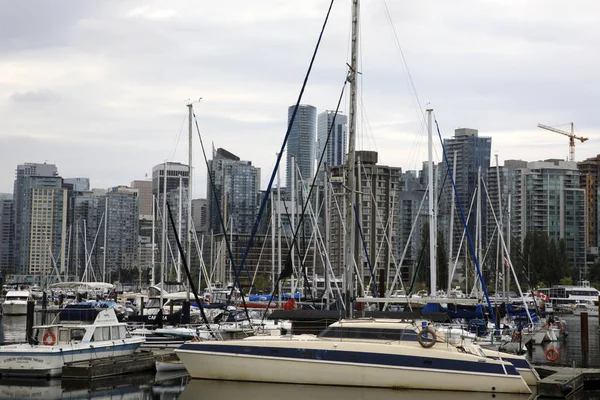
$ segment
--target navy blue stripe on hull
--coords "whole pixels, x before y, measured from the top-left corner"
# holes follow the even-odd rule
[[[139,343],[127,344],[112,346],[104,346],[75,350],[71,350],[65,347],[64,351],[44,352],[18,352],[0,351],[0,356],[57,356],[64,357],[62,356],[70,357],[71,355],[84,354],[89,353],[94,355],[98,354],[103,356],[108,353],[112,353],[116,351],[135,351],[140,346],[141,342]]]
[[[378,353],[360,352],[337,350],[324,350],[283,348],[267,346],[263,347],[253,346],[227,345],[200,343],[185,343],[178,350],[187,350],[193,352],[204,352],[261,357],[271,357],[289,359],[311,360],[369,365],[378,365],[395,367],[429,369],[434,370],[443,370],[451,372],[468,372],[520,376],[514,366],[494,364],[478,361],[457,360],[419,356],[412,356]]]

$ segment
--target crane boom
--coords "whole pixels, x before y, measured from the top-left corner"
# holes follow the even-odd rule
[[[575,151],[575,139],[576,139],[583,143],[589,139],[587,138],[574,135],[574,125],[571,121],[570,126],[572,127],[570,132],[559,129],[546,125],[538,123],[537,127],[547,130],[564,135],[569,137],[569,161],[574,161]]]

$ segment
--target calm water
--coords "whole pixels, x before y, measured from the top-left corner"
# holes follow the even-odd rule
[[[306,399],[382,400],[387,399],[448,399],[526,399],[530,396],[516,395],[427,391],[408,391],[380,389],[310,386],[287,384],[272,384],[194,380],[180,373],[170,375],[150,373],[143,373],[97,381],[75,383],[58,380],[34,380],[0,379],[0,399],[137,399],[141,400],[202,399],[227,399],[244,398],[255,399],[276,397],[287,400]],[[582,366],[579,317],[564,317],[569,335],[566,341],[553,344],[560,352],[559,364]],[[0,342],[23,341],[25,333],[25,317],[17,316],[0,316]],[[600,367],[600,345],[598,323],[597,318],[589,318],[590,366]],[[550,364],[545,357],[546,346],[534,346],[532,357],[535,364]],[[596,397],[584,396],[585,400]],[[294,375],[291,370],[286,373]]]

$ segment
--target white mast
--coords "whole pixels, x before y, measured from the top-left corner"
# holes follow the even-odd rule
[[[154,269],[155,263],[155,225],[156,213],[155,208],[156,196],[152,194],[152,235],[151,244],[152,248],[151,261],[151,269],[150,286],[155,286],[155,273]]]
[[[428,117],[428,183],[429,189],[428,193],[429,199],[429,220],[430,264],[430,296],[435,297],[437,285],[436,278],[436,234],[435,219],[434,200],[435,194],[433,168],[433,150],[432,127],[432,109],[427,109]]]
[[[160,306],[162,311],[163,299],[163,293],[165,286],[164,280],[165,270],[165,266],[167,257],[166,248],[167,239],[166,234],[166,212],[167,214],[166,207],[167,175],[167,163],[165,160],[163,170],[163,200],[162,223],[162,244],[161,263],[160,280],[161,284],[160,293]]]
[[[449,262],[448,279],[448,283],[447,294],[449,295],[451,290],[451,286],[453,277],[452,275],[453,253],[453,239],[454,221],[455,205],[454,188],[452,187],[450,191],[451,203],[450,219],[449,230],[449,256],[448,258]],[[453,171],[452,176],[455,181],[456,178],[457,152],[457,150],[454,150],[453,157]],[[459,256],[457,252],[457,260]]]
[[[295,266],[295,260],[294,247],[293,236],[296,230],[295,220],[296,206],[297,197],[296,180],[297,173],[296,166],[296,159],[295,155],[292,155],[291,160],[291,165],[292,169],[291,176],[291,223],[292,247],[290,249],[292,265],[291,283],[291,287],[292,299],[295,293],[295,289],[294,274],[296,269]]]
[[[102,282],[106,282],[106,264],[107,242],[107,235],[108,213],[108,192],[105,198],[105,210],[104,217],[105,215],[104,222],[104,242],[103,261]]]
[[[357,85],[356,81],[358,65],[358,56],[359,0],[353,0],[352,7],[351,61],[349,74],[347,79],[350,84],[349,105],[349,115],[347,177],[346,228],[346,279],[345,298],[347,316],[352,317],[352,303],[354,279],[354,227],[353,208],[355,192],[355,151],[356,135]]]
[[[187,220],[187,231],[186,238],[187,242],[186,257],[187,266],[191,269],[191,241],[192,219],[192,183],[193,161],[193,153],[192,149],[193,137],[192,129],[193,103],[189,103],[188,106],[189,115],[188,116],[189,133],[188,154],[188,184],[187,203],[188,207]],[[187,294],[187,300],[189,303],[190,297],[189,290],[186,290]],[[188,287],[187,283],[184,287]],[[201,289],[199,285],[197,289]]]
[[[179,188],[178,211],[178,236],[181,241],[182,218],[182,212],[183,190],[182,184],[183,180],[181,174],[179,176]],[[177,267],[176,272],[177,282],[181,282],[181,252],[177,251]]]

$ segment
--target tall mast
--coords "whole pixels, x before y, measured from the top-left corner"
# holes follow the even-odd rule
[[[108,193],[105,197],[105,205],[104,226],[104,243],[103,260],[102,281],[102,282],[106,282],[106,264],[107,242],[107,235],[108,213]]]
[[[187,242],[186,256],[186,260],[188,268],[191,268],[191,240],[192,218],[192,177],[193,163],[192,140],[193,136],[192,129],[193,103],[188,103],[188,122],[189,132],[188,155],[188,181],[187,204],[188,208],[187,213],[187,222],[186,226],[187,230],[186,238]],[[187,299],[189,302],[189,290],[187,290]]]
[[[151,246],[152,250],[151,259],[151,269],[150,286],[155,286],[155,272],[154,268],[155,264],[155,228],[156,212],[155,207],[156,201],[156,197],[153,193],[152,198],[152,227]]]
[[[357,84],[356,80],[358,64],[358,52],[359,0],[353,0],[352,7],[351,59],[350,68],[347,80],[350,84],[349,107],[348,153],[347,162],[347,177],[346,226],[346,279],[345,298],[346,312],[348,317],[352,317],[352,303],[354,279],[354,227],[353,210],[355,191],[355,148],[356,136]]]
[[[432,108],[427,110],[428,116],[428,181],[429,219],[430,267],[430,296],[434,297],[437,291],[436,260],[436,234],[434,200],[435,195],[433,163],[433,150],[432,127]]]

